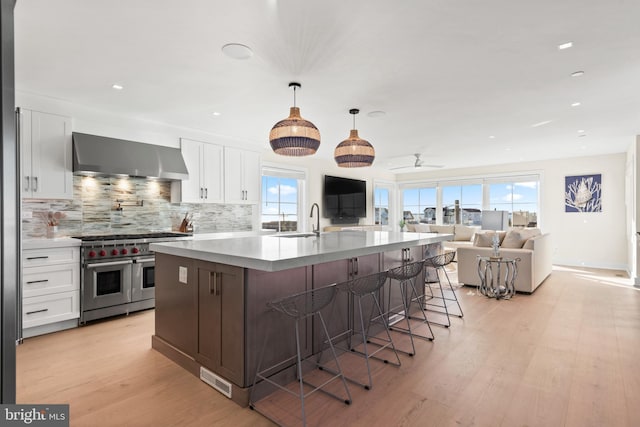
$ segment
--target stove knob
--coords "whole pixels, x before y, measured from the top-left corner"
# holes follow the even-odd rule
[[[100,250],[99,255],[102,256],[106,256],[107,254],[108,253],[104,250]]]
[[[119,254],[119,253],[118,249],[114,249],[110,252],[112,253],[110,254],[114,256]]]
[[[119,252],[123,255],[124,255],[128,254],[128,250],[125,248],[124,248]]]
[[[135,254],[139,253],[139,249],[137,247],[133,247],[132,249],[132,253]]]
[[[96,252],[92,250],[93,251],[89,251],[88,255],[91,259],[92,258],[96,256]]]

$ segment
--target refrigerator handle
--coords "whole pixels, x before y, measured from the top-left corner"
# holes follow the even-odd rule
[[[17,162],[16,167],[16,193],[18,197],[18,203],[16,203],[16,217],[18,225],[18,238],[16,243],[17,265],[17,276],[18,280],[17,287],[17,308],[16,315],[17,319],[16,324],[16,346],[23,343],[23,329],[22,306],[22,296],[23,292],[22,287],[23,276],[22,269],[22,229],[21,225],[22,217],[22,194],[20,186],[22,173],[21,166],[21,141],[20,137],[21,131],[20,108],[18,107],[15,112],[16,126],[16,137],[17,153],[16,158]]]

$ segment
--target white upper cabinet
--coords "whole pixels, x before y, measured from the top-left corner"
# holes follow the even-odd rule
[[[225,146],[224,154],[225,170],[225,201],[228,203],[251,204],[255,204],[259,203],[260,193],[260,178],[261,174],[260,165],[260,157],[258,153]]]
[[[179,201],[187,203],[220,203],[224,202],[223,184],[223,147],[218,145],[181,138],[181,150],[189,175],[189,179],[180,181],[181,192],[181,196]]]
[[[73,199],[72,149],[72,139],[71,118],[67,117],[20,108],[18,122],[21,153],[21,193],[23,198],[64,199]]]

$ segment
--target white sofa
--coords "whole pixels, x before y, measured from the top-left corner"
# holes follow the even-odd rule
[[[430,232],[442,234],[453,234],[453,240],[443,242],[444,249],[457,250],[457,248],[467,246],[472,246],[475,234],[480,231],[480,226],[467,226],[459,224],[451,225],[419,224],[407,224],[407,230],[411,232]]]
[[[550,233],[543,234],[538,231],[528,231],[532,234],[527,236],[527,230],[515,229],[508,232],[498,232],[502,239],[500,251],[500,256],[508,258],[520,258],[518,265],[518,273],[515,283],[516,292],[532,293],[549,275],[552,269],[552,249]],[[485,233],[479,232],[473,244],[463,247],[457,247],[457,258],[458,282],[463,284],[476,286],[480,284],[477,256],[490,256],[493,250],[490,246],[493,231]],[[507,240],[506,238],[517,234],[522,239],[527,237],[521,247],[517,247],[517,238]],[[503,247],[504,243],[512,247]]]

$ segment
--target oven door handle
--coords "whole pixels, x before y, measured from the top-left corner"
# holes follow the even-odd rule
[[[120,265],[131,264],[134,262],[131,260],[126,260],[126,261],[106,262],[102,263],[86,264],[86,268],[93,268],[104,267]]]
[[[138,263],[153,262],[155,261],[155,258],[153,257],[149,257],[151,258],[138,258],[133,260],[134,263]]]

